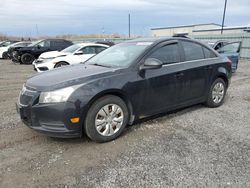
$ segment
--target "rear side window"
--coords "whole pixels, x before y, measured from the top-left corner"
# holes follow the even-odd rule
[[[203,51],[202,46],[196,43],[191,42],[187,41],[182,41],[182,45],[184,50],[185,56],[185,60],[188,61],[196,60],[200,59],[204,59],[204,55]]]
[[[51,43],[51,47],[60,47],[58,42],[54,40],[52,40]]]
[[[205,58],[212,58],[216,57],[215,53],[209,49],[205,47],[203,47],[203,51],[204,51]]]
[[[162,61],[163,64],[168,64],[175,63],[180,61],[180,58],[178,45],[177,43],[175,44],[170,44],[162,47],[158,49],[151,54],[149,58],[154,58]]]

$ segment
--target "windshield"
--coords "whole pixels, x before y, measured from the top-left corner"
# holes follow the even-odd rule
[[[109,48],[98,54],[92,58],[88,61],[87,60],[87,64],[96,64],[111,67],[126,67],[130,65],[148,46],[152,44],[151,42],[137,42],[131,43],[133,42],[129,43],[122,43]]]
[[[70,53],[74,53],[78,48],[79,50],[80,46],[79,44],[74,44],[76,45],[72,45],[68,47],[61,51],[61,52]]]

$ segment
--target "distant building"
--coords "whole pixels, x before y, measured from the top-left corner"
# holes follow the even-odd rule
[[[171,27],[153,28],[151,29],[152,33],[152,35],[157,37],[164,36],[172,36],[176,34],[193,34],[193,31],[196,30],[204,30],[218,28],[218,29],[221,28],[221,25],[213,23],[209,23],[207,24],[202,24],[184,25]]]
[[[234,34],[250,32],[250,26],[235,26],[233,27],[224,27],[223,30],[223,34]],[[210,29],[199,29],[193,30],[193,35],[211,35],[220,34],[221,32],[221,28],[217,29],[219,28],[214,28]]]
[[[156,28],[152,28],[151,31],[152,31],[152,35],[156,37],[167,36],[172,36],[176,34],[180,34],[197,35],[201,35],[220,34],[221,32],[221,25],[213,23],[209,23],[205,24],[200,24],[186,25],[170,27]],[[250,26],[238,26],[236,27],[224,27],[224,31],[223,32],[224,34],[228,34],[241,33],[250,32]]]

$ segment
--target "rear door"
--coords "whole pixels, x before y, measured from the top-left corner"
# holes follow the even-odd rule
[[[209,77],[212,71],[213,67],[208,64],[209,60],[205,60],[204,47],[204,46],[198,43],[192,41],[186,40],[181,40],[181,44],[184,56],[184,60],[180,65],[179,69],[181,70],[182,75],[180,84],[178,90],[179,90],[178,97],[178,102],[181,104],[202,100],[204,97],[206,93],[208,85]]]
[[[223,56],[225,56],[229,58],[232,62],[232,71],[235,72],[237,70],[238,64],[240,53],[241,42],[234,42],[227,44],[219,49],[217,50],[219,54],[220,53]]]

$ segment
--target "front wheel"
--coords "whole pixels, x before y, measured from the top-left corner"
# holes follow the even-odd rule
[[[31,63],[35,60],[34,56],[28,53],[26,53],[22,55],[21,58],[21,62],[24,64],[33,64]]]
[[[224,80],[220,78],[217,78],[213,83],[211,86],[206,104],[208,107],[212,107],[212,108],[221,106],[223,104],[226,92],[226,85]]]
[[[129,116],[128,109],[124,101],[120,98],[116,96],[111,95],[107,95],[95,101],[91,106],[87,114],[85,121],[84,128],[85,132],[89,138],[97,142],[107,142],[112,140],[116,138],[121,134],[128,122]]]

